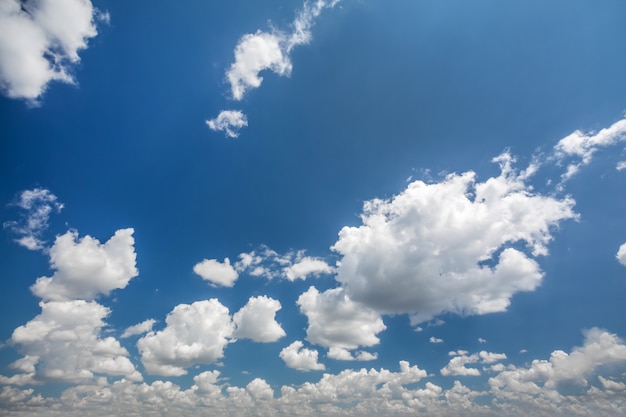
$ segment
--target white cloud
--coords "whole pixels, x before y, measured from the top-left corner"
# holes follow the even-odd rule
[[[212,131],[223,131],[227,137],[234,138],[239,137],[239,130],[245,127],[247,127],[248,123],[246,115],[241,112],[243,111],[235,110],[222,110],[216,118],[205,121],[207,125]]]
[[[315,19],[325,7],[333,7],[338,1],[327,1],[319,0],[311,3],[306,1],[303,8],[297,15],[293,22],[293,30],[289,33],[275,31],[271,33],[264,32],[260,30],[253,34],[246,34],[239,41],[235,49],[235,62],[231,65],[226,74],[227,79],[231,86],[231,92],[234,99],[241,100],[247,91],[260,86],[263,78],[258,74],[265,70],[270,70],[278,75],[285,76],[291,74],[292,66],[289,55],[295,46],[309,43],[311,39],[310,31]]]
[[[95,20],[101,18],[106,21],[109,15],[103,15],[95,9],[89,0],[46,0],[32,1],[4,0],[0,5],[0,86],[9,97],[26,99],[34,101],[42,95],[50,81],[58,81],[66,83],[75,83],[71,74],[73,65],[80,61],[78,52],[87,47],[87,41],[97,35]]]
[[[125,330],[121,336],[121,338],[127,338],[132,336],[146,333],[152,331],[153,326],[157,321],[153,319],[149,319],[137,324],[129,327]]]
[[[589,164],[591,161],[594,153],[600,148],[609,146],[626,140],[626,117],[616,122],[612,125],[597,132],[585,133],[578,130],[560,140],[554,148],[554,154],[557,161],[562,162],[569,158],[576,157],[580,162],[569,162],[566,173],[561,177],[565,181],[575,175],[581,166]]]
[[[339,347],[330,347],[328,352],[327,357],[331,359],[346,361],[370,361],[375,360],[379,357],[377,353],[372,353],[365,351],[360,351],[356,352],[356,356],[352,354],[349,350]]]
[[[231,266],[229,258],[225,258],[223,263],[221,263],[217,260],[213,259],[209,260],[205,259],[193,267],[193,271],[204,279],[216,285],[228,287],[232,287],[237,279],[238,275],[237,271]]]
[[[110,310],[94,301],[74,300],[72,301],[53,301],[40,303],[41,313],[26,324],[15,329],[9,342],[17,346],[25,356],[13,363],[11,367],[22,373],[9,377],[0,376],[0,383],[21,385],[41,383],[48,381],[58,381],[74,383],[94,381],[97,374],[120,376],[139,382],[142,378],[128,358],[128,353],[114,337],[101,337],[102,328],[106,325],[104,319],[110,314]]]
[[[247,338],[259,342],[274,342],[286,335],[286,333],[275,319],[276,312],[280,310],[282,307],[279,301],[265,296],[251,297],[245,306],[240,309],[233,317],[233,322],[235,325],[235,331],[233,336],[239,338]]]
[[[445,376],[479,376],[480,372],[478,369],[465,367],[465,365],[474,363],[491,364],[507,359],[507,356],[504,354],[481,351],[475,354],[469,355],[467,351],[460,350],[458,351],[449,353],[450,356],[454,356],[445,367],[440,370],[441,374]]]
[[[443,343],[444,341],[442,339],[434,337],[430,337],[429,342],[435,344]]]
[[[304,257],[300,259],[297,259],[294,264],[284,268],[284,275],[288,280],[293,281],[297,279],[306,279],[309,275],[318,276],[322,274],[330,274],[334,272],[333,268],[329,266],[326,262],[318,258],[308,257]]]
[[[514,161],[510,155],[504,154],[493,160],[500,163],[501,174],[477,183],[475,173],[451,174],[438,183],[413,182],[399,195],[387,200],[376,199],[366,202],[361,216],[362,226],[344,227],[332,249],[343,256],[336,276],[350,298],[382,313],[410,313],[413,325],[432,319],[436,315],[446,312],[468,315],[505,311],[514,293],[534,290],[539,284],[543,275],[536,261],[530,257],[548,254],[546,246],[552,238],[551,232],[561,221],[578,217],[573,211],[574,201],[568,197],[561,199],[534,193],[525,182],[528,172],[517,172],[511,165]],[[530,255],[512,246],[517,243],[525,243]]]
[[[227,78],[231,86],[231,91],[232,95],[235,100],[241,100],[246,92],[251,88],[257,88],[261,85],[263,78],[258,75],[262,71],[268,69],[279,75],[289,75],[291,71],[292,66],[284,45],[285,41],[284,36],[278,33],[269,33],[258,31],[254,34],[246,34],[239,41],[235,49],[235,61],[226,73]]]
[[[372,346],[379,343],[379,339],[376,335],[386,329],[382,319],[375,311],[353,302],[341,288],[333,289],[321,293],[314,287],[310,287],[305,293],[301,294],[297,301],[301,311],[308,318],[307,340],[320,346],[340,348],[350,350],[356,349],[360,346]]]
[[[235,265],[235,269],[240,273],[246,272],[251,275],[257,277],[264,277],[268,279],[281,278],[291,281],[298,279],[306,280],[309,277],[317,277],[324,274],[332,274],[336,270],[320,258],[315,257],[305,256],[305,251],[290,251],[284,254],[280,254],[266,246],[261,246],[260,248],[248,253],[240,253],[239,260]]]
[[[552,400],[559,396],[558,391],[559,387],[589,387],[588,378],[602,371],[606,378],[612,374],[617,375],[622,374],[626,368],[626,345],[615,335],[597,328],[585,332],[585,340],[583,346],[574,348],[569,354],[561,350],[554,351],[551,355],[549,360],[533,360],[528,368],[514,367],[490,378],[489,382],[495,395],[500,398],[514,398],[524,400],[526,396],[541,396]]]
[[[54,244],[49,251],[51,267],[56,270],[52,277],[40,277],[31,288],[33,293],[45,300],[93,299],[101,295],[108,295],[112,290],[125,288],[131,279],[139,274],[136,268],[136,255],[134,249],[133,228],[119,230],[103,245],[97,239],[87,236],[79,239],[77,232],[71,231],[57,237]]]
[[[255,378],[246,386],[246,390],[254,400],[272,400],[274,395],[273,391],[269,384],[264,380],[260,378]]]
[[[18,199],[12,204],[22,209],[24,212],[20,221],[8,221],[2,225],[18,236],[16,242],[30,250],[39,250],[44,248],[45,242],[41,236],[48,227],[49,214],[54,211],[59,212],[63,209],[63,204],[59,202],[56,196],[46,189],[36,188],[35,189],[22,191],[19,195]]]
[[[142,356],[141,360],[147,372],[158,375],[171,376],[179,376],[187,373],[186,368],[196,364],[210,364],[223,357],[223,350],[229,342],[234,329],[228,309],[216,299],[197,301],[190,305],[186,304],[181,304],[175,307],[166,317],[166,326],[163,330],[148,333],[137,342],[137,346]]]
[[[478,338],[478,342],[482,344],[485,343],[487,343],[487,340],[483,338]]]
[[[282,349],[279,355],[288,367],[302,371],[319,370],[325,370],[325,365],[318,362],[318,351],[316,350],[304,348],[303,342],[299,341],[296,341]]]
[[[621,161],[616,165],[616,169],[619,171],[626,170],[626,161]]]
[[[621,245],[616,256],[616,257],[621,264],[625,266],[626,266],[626,243],[625,243]]]

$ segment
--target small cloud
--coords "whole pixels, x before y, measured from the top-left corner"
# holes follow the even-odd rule
[[[616,169],[619,171],[625,170],[626,168],[626,161],[621,161],[617,163]]]
[[[482,343],[487,343],[487,340],[479,337],[478,340],[479,343],[484,344]]]
[[[209,281],[212,285],[217,286],[232,287],[238,278],[238,272],[231,266],[229,258],[225,258],[223,263],[222,263],[215,259],[205,259],[193,267],[194,272],[205,280]]]
[[[131,336],[143,334],[152,331],[153,326],[157,321],[153,319],[149,319],[138,324],[128,327],[121,336],[121,338],[127,338]]]
[[[233,319],[236,329],[232,336],[239,338],[247,338],[259,342],[274,342],[286,335],[286,333],[275,319],[276,312],[280,310],[282,307],[279,301],[266,296],[250,297],[247,304],[234,314]]]
[[[239,136],[239,130],[245,127],[247,127],[248,123],[246,115],[242,111],[236,110],[225,110],[220,112],[216,118],[206,121],[207,126],[214,131],[221,131],[225,133],[227,137],[236,138]]]
[[[435,344],[439,344],[444,342],[443,340],[435,337],[430,337],[429,342]]]
[[[318,362],[318,356],[319,354],[317,350],[308,349],[303,347],[303,342],[299,341],[295,341],[290,345],[281,350],[279,356],[289,368],[291,368],[302,371],[319,370],[325,370],[325,365]]]
[[[528,350],[526,349],[521,349],[520,352],[522,354],[524,354],[528,352]]]
[[[64,205],[58,201],[57,197],[47,189],[37,188],[35,189],[22,191],[14,202],[10,204],[23,210],[19,221],[9,221],[4,223],[3,227],[17,236],[16,242],[30,250],[40,250],[44,248],[45,242],[42,238],[42,234],[48,227],[48,220],[52,212],[59,212],[63,209]]]
[[[625,243],[621,245],[616,256],[616,257],[621,264],[625,266],[626,266],[626,243]]]

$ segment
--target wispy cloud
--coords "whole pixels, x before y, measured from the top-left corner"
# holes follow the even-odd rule
[[[206,121],[207,126],[214,131],[223,131],[227,137],[234,138],[239,137],[239,130],[247,126],[248,124],[247,117],[240,110],[224,110],[215,118]]]
[[[255,89],[261,86],[263,78],[260,74],[264,71],[269,70],[280,76],[290,76],[292,69],[290,54],[295,47],[309,43],[312,37],[311,30],[316,18],[320,15],[323,9],[335,6],[340,0],[316,0],[305,2],[303,8],[298,12],[289,29],[283,31],[276,29],[270,32],[260,31],[242,36],[234,50],[235,59],[226,72],[226,79],[230,86],[230,92],[233,99],[240,102],[249,90]],[[240,111],[223,110],[216,118],[207,121],[207,125],[214,131],[224,131],[227,137],[237,137],[239,129],[247,126],[246,116]]]
[[[4,223],[3,227],[9,230],[17,236],[16,241],[19,244],[31,250],[39,250],[44,248],[45,244],[42,235],[48,227],[49,216],[53,212],[59,212],[64,208],[63,204],[59,202],[57,197],[47,189],[35,188],[36,189],[22,191],[12,205],[19,207],[22,210],[21,219],[17,221],[9,221]]]

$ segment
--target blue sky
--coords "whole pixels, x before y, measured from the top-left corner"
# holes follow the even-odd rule
[[[158,3],[148,7],[138,3],[80,0],[25,2],[6,0],[0,4],[0,113],[1,117],[0,212],[3,230],[0,266],[0,415],[249,415],[360,416],[364,415],[493,416],[626,416],[626,324],[623,300],[626,289],[626,80],[624,3],[620,1],[410,1],[350,0]]]

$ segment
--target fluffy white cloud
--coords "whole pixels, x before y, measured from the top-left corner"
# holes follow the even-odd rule
[[[274,342],[287,334],[275,319],[276,312],[282,308],[280,301],[264,296],[258,297],[251,297],[245,306],[240,309],[233,317],[233,322],[235,325],[234,337],[243,338],[247,338],[259,342]]]
[[[47,189],[35,188],[36,189],[22,191],[17,199],[13,204],[23,210],[22,219],[19,221],[8,221],[3,224],[3,228],[7,228],[18,237],[15,242],[31,250],[36,250],[43,249],[45,242],[41,236],[48,227],[49,214],[54,211],[59,212],[63,209],[63,204],[59,202],[56,196]]]
[[[25,356],[11,364],[19,373],[11,377],[0,376],[0,383],[20,385],[41,383],[45,381],[59,381],[76,383],[93,381],[97,374],[120,376],[139,382],[142,378],[128,358],[128,353],[114,337],[101,337],[102,329],[107,324],[103,321],[110,313],[109,309],[93,301],[75,300],[71,301],[53,301],[40,303],[42,312],[26,324],[15,329],[9,342],[17,346]]]
[[[257,31],[255,34],[246,34],[239,41],[235,49],[235,61],[228,70],[226,75],[231,87],[232,96],[236,100],[241,100],[248,89],[253,88],[258,88],[261,84],[263,78],[258,75],[262,71],[268,69],[280,75],[286,75],[290,74],[292,66],[284,46],[285,40],[281,34]]]
[[[212,131],[223,131],[227,137],[234,138],[239,137],[239,130],[245,127],[247,127],[248,123],[246,115],[241,112],[243,111],[235,110],[222,110],[216,118],[205,121],[207,125]]]
[[[551,355],[549,360],[533,360],[528,368],[514,367],[490,378],[489,382],[495,395],[500,398],[518,398],[528,396],[539,396],[553,400],[559,396],[558,389],[562,387],[589,387],[588,378],[597,374],[602,371],[606,377],[623,374],[626,369],[626,345],[615,335],[597,328],[593,328],[585,332],[585,340],[583,346],[574,348],[569,354],[561,350],[554,351]]]
[[[621,264],[625,266],[626,266],[626,243],[625,243],[621,245],[616,256],[616,257]]]
[[[231,266],[229,258],[225,258],[223,263],[221,263],[217,260],[213,259],[209,260],[205,259],[193,267],[193,271],[204,279],[214,284],[227,287],[232,287],[237,279],[238,277],[238,272]]]
[[[312,275],[317,276],[323,274],[330,274],[334,272],[334,268],[330,267],[326,262],[318,258],[308,257],[302,257],[301,259],[297,259],[294,264],[284,268],[284,275],[288,280],[293,281],[297,279],[301,279],[303,280]]]
[[[153,319],[149,319],[137,324],[129,327],[125,330],[121,336],[121,338],[127,338],[131,336],[143,334],[152,331],[153,326],[157,321]]]
[[[619,171],[626,170],[626,161],[621,161],[616,165],[616,169]]]
[[[460,350],[449,352],[449,355],[453,357],[445,367],[440,370],[441,374],[445,376],[479,376],[480,372],[477,368],[467,368],[465,365],[474,363],[491,364],[507,359],[507,356],[504,354],[482,351],[478,353],[470,355],[465,351]]]
[[[261,85],[263,78],[258,74],[265,70],[270,70],[279,75],[283,76],[291,74],[292,66],[289,55],[294,47],[310,42],[311,36],[310,30],[314,22],[324,8],[334,6],[338,1],[327,1],[319,0],[314,2],[306,2],[303,8],[297,15],[292,24],[293,28],[290,33],[275,31],[271,33],[264,32],[260,30],[253,34],[246,34],[239,41],[234,52],[235,60],[228,70],[226,76],[231,86],[231,92],[234,100],[241,100],[249,89],[257,88]]]
[[[557,160],[561,162],[573,157],[578,158],[578,161],[572,162],[568,165],[566,173],[563,176],[563,180],[567,180],[577,173],[580,167],[590,163],[595,152],[600,148],[609,146],[626,140],[626,117],[616,122],[612,125],[597,132],[585,133],[578,130],[560,140],[554,148],[554,155]],[[618,164],[618,170],[620,169]]]
[[[296,341],[281,350],[279,355],[288,367],[302,371],[317,370],[325,370],[325,365],[318,362],[318,351],[316,350],[304,348],[302,341]]]
[[[9,97],[35,100],[45,91],[47,84],[51,81],[75,83],[71,73],[72,68],[80,59],[78,52],[87,47],[87,40],[97,35],[95,19],[108,19],[108,15],[104,15],[97,11],[89,0],[45,0],[33,1],[5,0],[0,3],[0,86]]]
[[[101,295],[108,295],[112,290],[125,288],[130,280],[139,274],[136,268],[136,255],[134,249],[133,228],[119,230],[103,245],[97,239],[87,236],[79,239],[77,232],[71,231],[57,237],[54,244],[49,251],[51,267],[56,270],[52,277],[40,277],[31,288],[33,293],[45,300],[93,299]]]
[[[430,337],[429,342],[435,344],[443,343],[445,341],[441,340],[443,339],[437,338],[433,336],[434,337]]]
[[[268,383],[264,380],[260,378],[255,378],[246,386],[246,390],[250,395],[250,396],[256,400],[269,400],[273,399],[274,393],[272,389]]]
[[[330,348],[340,348],[350,350],[356,349],[360,346],[372,346],[379,343],[379,339],[376,335],[386,329],[382,319],[377,312],[352,301],[342,288],[332,289],[321,293],[314,287],[310,287],[307,291],[300,295],[297,302],[303,314],[308,318],[307,338],[311,343]]]
[[[337,280],[342,283],[350,298],[382,313],[410,313],[413,325],[429,320],[441,313],[450,312],[465,315],[505,311],[513,294],[522,291],[533,291],[539,284],[543,275],[537,263],[530,256],[547,255],[546,245],[552,238],[551,232],[562,220],[576,218],[573,208],[574,202],[569,196],[561,199],[534,193],[525,182],[531,171],[518,172],[512,167],[513,157],[505,153],[494,159],[501,167],[500,175],[477,183],[475,173],[451,174],[439,183],[412,182],[402,193],[388,200],[377,199],[366,202],[361,216],[362,226],[344,227],[332,249],[343,256],[337,274]],[[523,242],[529,249],[530,255],[512,245]]]
[[[166,317],[166,326],[163,330],[148,333],[137,342],[137,346],[142,356],[141,360],[147,372],[158,375],[171,376],[179,376],[187,373],[186,368],[196,364],[210,364],[223,357],[223,352],[231,337],[234,329],[228,309],[216,299],[197,301],[190,305],[186,304],[181,304],[175,307]]]

